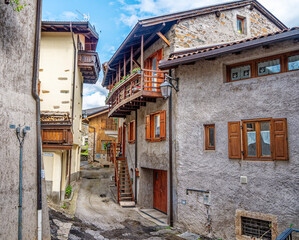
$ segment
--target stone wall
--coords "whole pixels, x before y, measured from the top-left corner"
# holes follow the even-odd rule
[[[0,1],[0,110],[0,125],[1,137],[0,158],[1,165],[0,170],[0,220],[1,224],[0,235],[0,239],[18,239],[19,174],[19,144],[17,139],[15,130],[10,129],[10,124],[25,126],[30,126],[30,130],[27,134],[24,142],[23,159],[23,206],[22,238],[28,240],[37,239],[37,173],[36,108],[36,103],[31,94],[32,88],[32,79],[33,73],[35,25],[36,15],[36,1],[30,0],[20,13],[14,12],[10,5],[4,4],[4,1]],[[49,228],[49,220],[47,210],[46,191],[44,183],[43,188],[43,239],[50,239]]]
[[[175,96],[176,132],[176,162],[178,186],[178,225],[184,226],[191,231],[223,239],[235,239],[235,220],[236,210],[273,215],[277,220],[279,233],[292,224],[299,227],[298,214],[299,184],[298,180],[299,166],[298,135],[299,103],[299,71],[289,72],[233,82],[225,82],[225,64],[232,64],[277,54],[298,49],[298,43],[289,41],[266,48],[259,48],[248,51],[244,51],[239,55],[232,54],[209,61],[200,61],[192,65],[179,67],[176,71],[176,76],[181,79],[180,90]],[[228,159],[228,122],[246,119],[269,118],[287,118],[288,127],[289,161],[244,161]],[[215,135],[216,151],[204,151],[204,124],[215,123]],[[186,188],[211,190],[211,206],[207,207],[203,202],[203,194],[194,192],[186,195]],[[247,176],[248,184],[240,184],[240,176]],[[182,204],[182,200],[186,200],[186,205]]]
[[[170,32],[174,38],[171,40],[172,46],[172,51],[176,51],[191,48],[210,45],[214,45],[225,42],[229,42],[264,34],[280,30],[276,25],[275,25],[256,9],[250,10],[249,5],[244,7],[222,11],[220,17],[216,17],[215,13],[212,13],[196,17],[183,20],[174,26]],[[244,26],[245,32],[244,34],[237,32],[237,16],[244,17]]]

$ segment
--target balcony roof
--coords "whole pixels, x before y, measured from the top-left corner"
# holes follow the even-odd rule
[[[95,27],[91,25],[88,21],[83,22],[79,21],[42,21],[42,26],[41,28],[42,32],[71,32],[71,28],[74,33],[79,34],[83,34],[86,38],[86,49],[84,50],[91,51],[95,51],[96,49],[99,37],[98,33],[96,31]]]
[[[141,35],[145,36],[144,37],[144,51],[155,42],[159,39],[159,36],[155,33],[160,32],[163,34],[167,33],[173,25],[177,23],[177,21],[184,19],[195,17],[211,13],[218,11],[222,11],[241,7],[249,5],[257,9],[261,12],[280,29],[286,29],[287,27],[265,8],[256,0],[239,0],[205,7],[191,10],[154,17],[141,20],[139,20],[126,38],[109,61],[109,62],[105,64],[105,68],[104,77],[102,83],[103,86],[109,86],[109,79],[112,74],[117,68],[120,61],[122,62],[124,58],[124,54],[130,54],[131,45],[133,47],[134,57],[138,58],[140,55],[140,49]]]

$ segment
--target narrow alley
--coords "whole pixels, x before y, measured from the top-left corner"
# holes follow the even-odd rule
[[[82,169],[79,192],[74,193],[76,208],[74,216],[66,213],[66,211],[49,208],[49,212],[51,229],[51,236],[52,240],[58,240],[68,239],[72,240],[85,239],[98,239],[102,240],[115,239],[149,239],[153,240],[164,239],[174,240],[187,239],[199,239],[197,235],[191,238],[182,238],[178,236],[181,232],[177,229],[166,226],[160,226],[142,216],[137,208],[121,208],[116,202],[115,197],[116,191],[113,178],[114,172],[114,168],[106,168],[96,169],[87,164],[84,171]]]

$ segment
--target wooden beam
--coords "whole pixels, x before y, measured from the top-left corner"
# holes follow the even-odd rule
[[[125,77],[126,75],[126,57],[124,53],[124,64],[123,71]]]
[[[120,62],[119,60],[119,65],[118,78],[118,82],[120,82],[120,75],[121,71]]]
[[[170,44],[168,40],[161,32],[157,32],[157,34],[170,48]]]
[[[131,46],[130,62],[130,74],[134,73],[133,72],[133,46]]]

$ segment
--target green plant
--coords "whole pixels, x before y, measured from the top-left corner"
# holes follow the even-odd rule
[[[70,185],[68,185],[65,191],[65,194],[68,199],[71,195],[72,191],[72,186]]]
[[[22,1],[23,3],[20,2],[20,0],[10,0],[10,4],[14,11],[19,12],[26,6],[27,6],[26,2],[24,1]]]
[[[110,141],[106,141],[104,144],[104,149],[106,152],[107,148],[108,147],[109,147],[111,143]]]
[[[65,202],[61,207],[61,208],[65,209],[67,207]]]

